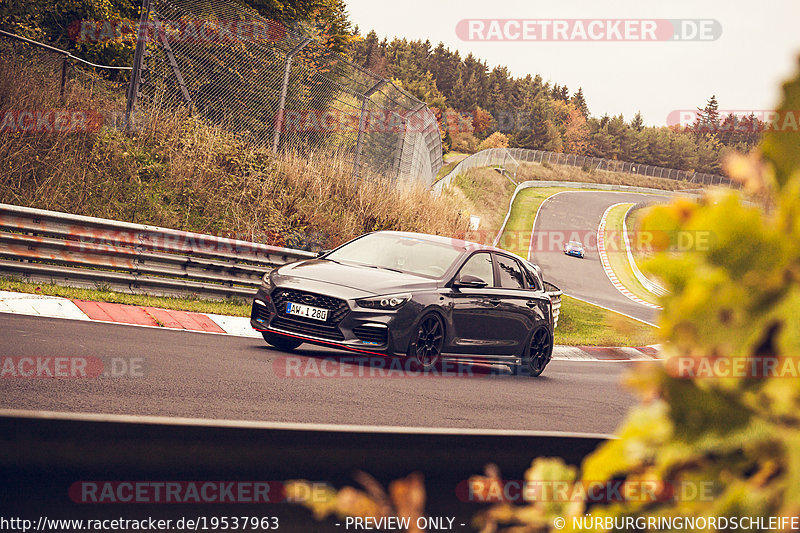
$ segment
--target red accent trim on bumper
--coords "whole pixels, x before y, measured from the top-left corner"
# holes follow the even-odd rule
[[[347,350],[368,354],[373,355],[377,355],[387,357],[390,355],[382,353],[367,351],[336,343],[308,338],[300,336],[267,329],[262,329],[252,328],[257,331],[262,332],[267,332],[282,335],[299,339],[307,342],[324,344]]]

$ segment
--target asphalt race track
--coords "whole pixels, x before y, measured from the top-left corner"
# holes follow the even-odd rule
[[[631,362],[552,361],[540,379],[512,375],[505,369],[493,374],[486,367],[467,365],[450,369],[456,376],[424,376],[411,372],[387,372],[386,359],[362,358],[325,348],[304,347],[290,355],[272,349],[259,339],[0,313],[0,353],[5,367],[11,356],[17,365],[22,357],[38,358],[77,357],[101,363],[106,370],[115,368],[122,375],[72,378],[10,377],[4,372],[0,388],[0,408],[14,409],[304,423],[388,426],[613,433],[636,399],[619,384]],[[559,249],[539,249],[534,258],[542,267],[546,278],[569,294],[652,323],[657,311],[629,300],[609,282],[594,246],[587,246],[585,259],[569,258]],[[541,204],[534,231],[547,239],[552,231],[577,232],[584,236],[595,235],[604,210],[616,203],[668,199],[662,196],[592,191],[560,193]],[[344,358],[333,364],[328,358]]]
[[[541,266],[545,279],[559,287],[564,293],[651,323],[655,321],[658,311],[633,301],[621,293],[609,280],[604,271],[596,246],[596,233],[603,214],[609,206],[618,203],[636,203],[644,201],[665,202],[671,199],[665,196],[621,192],[567,191],[551,197],[541,204],[535,223],[534,236],[540,243],[532,259]],[[563,253],[563,238],[559,239],[561,232],[566,236],[575,231],[584,243],[585,255],[584,259],[568,256]],[[556,245],[549,245],[551,235]]]
[[[5,314],[0,314],[0,357],[49,357],[122,358],[123,363],[136,361],[139,377],[53,378],[5,378],[0,381],[0,408],[224,419],[339,424],[440,427],[612,433],[636,399],[620,386],[621,378],[632,363],[553,361],[540,378],[485,374],[485,368],[475,367],[473,375],[436,377],[395,373],[392,378],[370,370],[370,361],[344,363],[328,377],[308,369],[318,370],[324,358],[342,354],[322,348],[299,349],[291,360],[292,368],[313,377],[286,377],[287,355],[271,349],[261,340],[227,336]]]

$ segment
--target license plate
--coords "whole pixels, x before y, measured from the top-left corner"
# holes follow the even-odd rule
[[[328,310],[291,302],[287,302],[286,307],[286,313],[291,315],[304,317],[326,322],[328,315]]]

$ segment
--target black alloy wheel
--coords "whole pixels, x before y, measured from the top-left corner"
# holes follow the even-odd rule
[[[552,349],[550,332],[544,328],[540,328],[533,333],[526,360],[530,377],[537,377],[543,372],[546,366],[549,361]]]
[[[441,355],[444,342],[444,325],[438,315],[434,313],[430,313],[424,316],[417,327],[417,331],[409,348],[409,354],[416,366],[425,370],[433,368],[441,362]]]

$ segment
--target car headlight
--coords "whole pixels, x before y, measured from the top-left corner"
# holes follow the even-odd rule
[[[267,291],[271,290],[273,286],[270,277],[271,272],[266,272],[262,278],[261,284],[261,288],[262,288]]]
[[[411,295],[407,294],[396,294],[356,300],[356,303],[361,307],[373,309],[380,309],[393,310],[399,308],[410,300]]]

